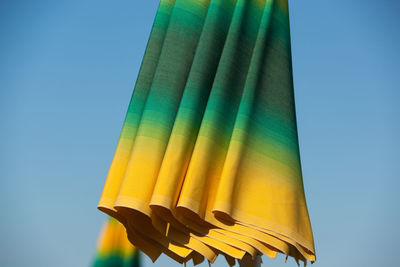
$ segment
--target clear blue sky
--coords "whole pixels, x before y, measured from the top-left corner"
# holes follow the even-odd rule
[[[18,266],[41,267],[47,266],[70,267],[88,266],[93,256],[97,236],[105,216],[96,207],[113,154],[147,41],[158,2],[154,0],[140,1],[134,0],[106,1],[102,0],[34,1],[2,0],[0,4],[0,199],[1,206],[0,233],[0,266]],[[400,237],[399,192],[400,154],[400,53],[398,49],[400,41],[400,2],[395,0],[378,1],[368,0],[290,0],[292,43],[297,113],[305,189],[315,237],[317,256],[316,266],[333,267],[355,267],[398,266],[398,241]],[[293,260],[284,265],[282,256],[274,260],[264,258],[265,266],[296,266]],[[154,266],[179,266],[164,256]],[[216,266],[226,266],[222,260],[218,260]],[[150,261],[145,258],[145,266],[150,266]]]

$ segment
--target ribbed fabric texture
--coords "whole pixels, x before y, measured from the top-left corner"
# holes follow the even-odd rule
[[[192,259],[196,265],[205,258],[213,263],[218,254],[224,255],[230,265],[247,253],[254,257],[260,252],[273,258],[280,252],[302,261],[315,261],[314,241],[304,194],[298,142],[293,88],[288,7],[287,0],[161,0],[156,16],[120,137],[98,207],[124,224],[131,242],[155,261],[162,252],[181,263]]]

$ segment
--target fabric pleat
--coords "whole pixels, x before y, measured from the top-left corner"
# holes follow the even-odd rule
[[[121,222],[126,228],[129,241],[155,261],[162,252],[180,263],[192,260],[195,265],[206,259],[212,263],[220,253],[230,266],[247,254],[254,259],[261,253],[273,258],[280,252],[301,261],[315,261],[314,241],[304,193],[297,132],[292,74],[288,0],[161,0],[157,12],[119,140],[99,202],[98,208]]]

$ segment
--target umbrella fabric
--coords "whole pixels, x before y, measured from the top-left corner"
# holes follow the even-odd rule
[[[98,207],[124,224],[131,242],[155,261],[162,252],[182,263],[191,259],[197,264],[205,258],[212,263],[219,254],[224,255],[230,265],[247,254],[255,258],[259,252],[273,258],[280,252],[303,261],[315,261],[314,242],[304,193],[298,142],[293,86],[288,6],[287,0],[161,0],[153,26],[119,140]]]
[[[124,226],[115,219],[109,218],[104,224],[98,240],[96,255],[95,259],[93,263],[93,267],[140,267],[140,262],[139,253],[137,249],[129,242]]]

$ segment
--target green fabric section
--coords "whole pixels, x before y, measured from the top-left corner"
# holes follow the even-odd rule
[[[136,249],[133,254],[129,255],[123,256],[123,254],[114,252],[114,253],[107,255],[98,255],[95,260],[93,264],[93,267],[140,267],[140,260],[139,253]]]
[[[227,149],[231,140],[240,141],[251,149],[285,164],[301,175],[294,101],[287,1],[283,0],[268,1],[252,0],[217,0],[205,1],[183,0],[162,0],[158,9],[121,135],[133,147],[135,136],[140,135],[157,139],[167,146],[170,136],[174,134],[187,136],[187,156],[192,152],[197,136],[204,136],[215,141],[221,148]]]

